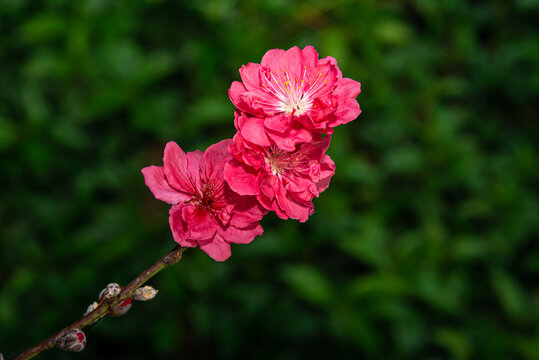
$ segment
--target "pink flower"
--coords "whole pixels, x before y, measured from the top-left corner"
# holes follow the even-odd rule
[[[229,91],[230,98],[238,110],[263,119],[262,129],[277,146],[285,150],[292,151],[297,143],[310,141],[311,131],[332,133],[335,126],[354,120],[362,112],[355,98],[360,92],[360,83],[343,77],[334,58],[328,57],[319,60],[317,51],[310,45],[301,50],[296,46],[286,51],[279,49],[270,50],[264,55],[260,64],[250,63],[239,70],[243,82],[234,81]]]
[[[224,176],[227,182],[234,191],[242,195],[255,195],[262,206],[269,210],[275,211],[278,216],[284,219],[292,218],[304,222],[315,212],[312,199],[316,197],[328,187],[332,176],[335,172],[335,164],[325,152],[329,146],[331,136],[313,135],[312,142],[299,144],[291,151],[285,151],[271,143],[266,146],[260,146],[244,138],[241,133],[237,133],[229,149],[234,158],[225,165]]]
[[[258,222],[267,211],[261,208],[254,196],[242,196],[233,192],[225,182],[223,176],[223,166],[232,158],[227,149],[231,143],[231,138],[210,146],[205,153],[199,151],[184,153],[176,143],[170,141],[165,148],[163,166],[151,166],[141,169],[146,183],[156,198],[172,205],[169,220],[175,242],[186,247],[199,247],[216,261],[225,261],[231,254],[230,242],[245,244],[252,241],[256,235],[261,235],[263,230]]]

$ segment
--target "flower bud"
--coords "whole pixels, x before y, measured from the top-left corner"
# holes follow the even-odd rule
[[[85,316],[93,311],[97,308],[99,304],[97,302],[93,302],[93,303],[89,305],[86,311],[83,315]]]
[[[4,358],[3,354],[0,353],[0,360],[4,360]]]
[[[111,300],[120,294],[121,290],[121,288],[119,284],[115,283],[110,283],[100,292],[99,296],[99,300],[100,302],[105,301],[109,301]]]
[[[134,300],[141,301],[147,301],[153,299],[157,294],[158,292],[159,291],[150,286],[145,286],[143,287],[138,289],[134,292],[133,296]]]
[[[79,352],[83,350],[85,346],[86,342],[86,337],[84,333],[79,329],[72,329],[61,335],[55,339],[55,344],[59,349],[67,351]]]
[[[129,298],[124,300],[119,304],[115,307],[113,309],[109,310],[109,315],[113,317],[118,317],[123,315],[131,308],[132,304],[132,300],[133,299]]]

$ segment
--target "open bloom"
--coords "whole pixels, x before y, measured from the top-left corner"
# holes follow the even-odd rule
[[[293,151],[285,151],[273,144],[262,146],[253,143],[245,139],[241,134],[237,132],[229,149],[234,158],[225,165],[224,176],[231,188],[240,195],[255,195],[262,206],[269,210],[275,211],[278,216],[284,219],[292,218],[304,222],[315,212],[312,199],[317,196],[329,186],[330,180],[335,172],[335,164],[325,152],[329,146],[331,135],[323,137],[315,134],[311,142],[297,145]]]
[[[229,97],[238,110],[263,119],[263,129],[276,145],[284,150],[293,151],[296,144],[311,141],[312,132],[332,133],[335,126],[354,120],[362,112],[356,99],[361,90],[360,83],[348,78],[343,78],[335,59],[330,57],[318,60],[318,54],[312,46],[308,46],[301,50],[297,46],[288,50],[274,49],[267,52],[263,57],[260,64],[252,63],[242,66],[240,73],[242,82],[234,81],[229,90]]]
[[[232,139],[227,139],[211,146],[203,153],[199,151],[185,153],[175,142],[169,142],[165,147],[163,166],[151,166],[141,169],[146,183],[156,198],[172,205],[169,220],[175,242],[186,247],[199,247],[216,261],[225,261],[231,254],[230,243],[250,243],[256,235],[261,235],[263,230],[258,222],[267,211],[260,207],[254,196],[242,196],[232,191],[223,178],[223,168],[225,163],[231,159],[228,149]]]

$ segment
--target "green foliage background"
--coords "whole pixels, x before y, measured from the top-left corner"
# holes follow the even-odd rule
[[[242,64],[259,61],[266,50],[313,44],[322,56],[335,56],[344,75],[362,82],[363,93],[358,97],[363,112],[356,121],[338,128],[329,152],[338,167],[331,186],[315,203],[316,213],[304,224],[270,215],[263,220],[265,234],[249,245],[234,246],[231,259],[218,264],[198,250],[188,250],[181,263],[159,274],[151,283],[162,291],[153,302],[136,304],[124,318],[104,320],[86,329],[89,344],[80,355],[51,350],[39,359],[233,359],[242,358],[275,359],[323,358],[340,359],[539,359],[539,124],[539,3],[535,1],[469,1],[235,0],[170,1],[158,0],[0,0],[0,350],[8,359],[78,318],[108,282],[126,283],[174,245],[168,225],[168,206],[152,197],[139,171],[144,166],[161,163],[164,144],[173,139],[189,152],[233,135],[233,107],[226,92]]]

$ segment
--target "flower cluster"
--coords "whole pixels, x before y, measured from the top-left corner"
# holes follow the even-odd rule
[[[250,63],[240,68],[241,82],[234,81],[229,90],[229,97],[236,108],[234,123],[237,132],[234,137],[210,146],[204,153],[198,151],[186,153],[174,142],[169,142],[165,148],[163,166],[150,166],[142,170],[146,183],[156,198],[172,205],[169,220],[175,242],[186,247],[199,247],[216,261],[224,261],[231,255],[230,243],[249,243],[263,231],[258,221],[270,210],[283,219],[292,218],[304,222],[314,213],[313,198],[328,188],[336,166],[327,153],[335,127],[355,119],[361,112],[356,98],[360,92],[360,83],[343,77],[333,57],[319,59],[316,50],[310,45],[301,50],[297,46],[287,50],[273,49],[264,54],[260,64]]]

